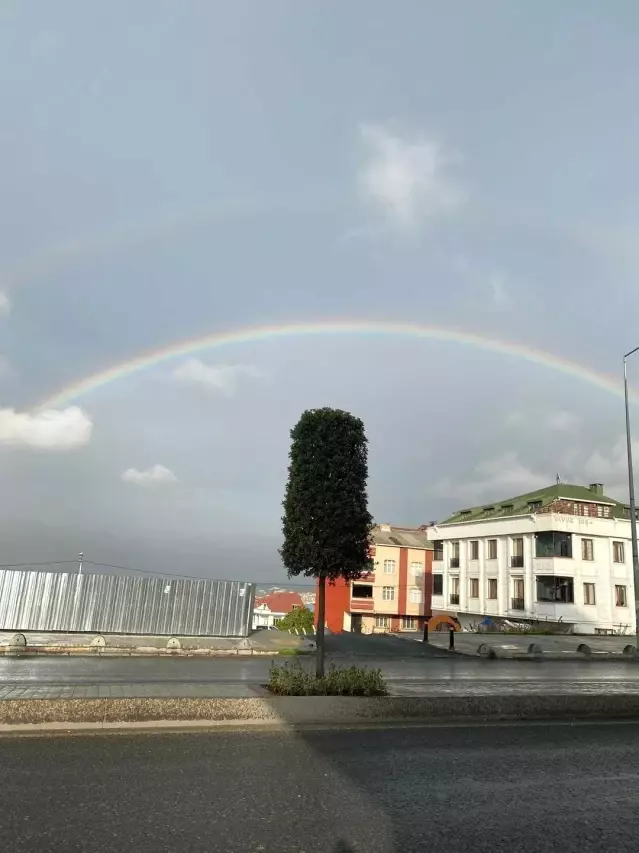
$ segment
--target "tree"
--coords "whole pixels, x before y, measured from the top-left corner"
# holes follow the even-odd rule
[[[313,613],[306,607],[299,607],[292,610],[282,618],[276,622],[276,629],[284,631],[296,631],[300,633],[313,633]]]
[[[371,568],[372,562],[369,554],[372,520],[367,503],[367,441],[362,421],[348,412],[326,408],[305,411],[291,433],[289,476],[283,503],[284,509],[283,524],[284,542],[280,554],[290,577],[301,575],[318,578],[317,623],[317,677],[324,675],[325,584],[340,578],[350,581]]]

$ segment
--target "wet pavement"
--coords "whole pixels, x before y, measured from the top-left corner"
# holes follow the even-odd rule
[[[456,632],[454,638],[456,650],[464,654],[474,655],[482,643],[488,644],[498,652],[525,654],[532,643],[545,653],[560,654],[574,654],[580,645],[584,644],[588,646],[593,654],[620,654],[629,645],[637,646],[637,637],[633,634],[619,636],[573,635],[547,635]],[[432,632],[429,638],[429,644],[439,649],[447,649],[449,641],[448,632]],[[421,644],[421,638],[407,635],[396,635],[398,639],[413,641],[413,643]]]
[[[430,850],[452,853],[493,853],[498,849],[528,853],[635,850],[639,827],[637,804],[639,726],[635,724],[565,724],[532,724],[378,727],[364,729],[211,732],[180,734],[127,734],[88,736],[4,737],[1,744],[3,772],[0,847],[12,853],[157,853],[162,850],[207,853],[414,853]]]
[[[381,670],[392,693],[399,695],[484,694],[499,692],[526,693],[639,692],[639,662],[625,659],[552,662],[541,661],[491,660],[456,655],[418,643],[402,642],[392,637],[341,636],[327,638],[327,666],[357,664]],[[178,697],[253,696],[261,693],[272,663],[296,662],[311,669],[316,665],[314,656],[295,657],[197,658],[66,657],[0,658],[0,699],[70,697]]]

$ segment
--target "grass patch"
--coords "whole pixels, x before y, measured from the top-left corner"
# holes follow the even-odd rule
[[[385,696],[388,692],[380,670],[374,670],[354,666],[348,667],[340,667],[332,666],[322,679],[301,666],[298,661],[282,664],[271,664],[267,687],[270,692],[278,695],[305,696]]]

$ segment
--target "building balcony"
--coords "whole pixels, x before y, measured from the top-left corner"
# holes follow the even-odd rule
[[[450,597],[450,604],[458,606],[460,598],[459,594],[451,594]]]
[[[511,601],[511,610],[518,611],[525,611],[525,602],[524,598],[512,598]]]
[[[513,568],[524,568],[524,559],[523,555],[512,555],[510,559],[510,566]]]
[[[450,568],[459,568],[460,564],[460,558],[458,557],[453,557],[451,558],[450,559]]]
[[[351,598],[351,611],[374,611],[374,602],[372,598]]]

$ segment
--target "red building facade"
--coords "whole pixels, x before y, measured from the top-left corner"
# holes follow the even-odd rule
[[[371,554],[374,570],[351,582],[339,579],[333,584],[327,582],[325,624],[331,632],[353,631],[358,633],[417,632],[423,630],[424,623],[431,615],[433,545],[427,540],[426,527],[414,528],[397,527],[383,524],[375,527],[372,535]]]

